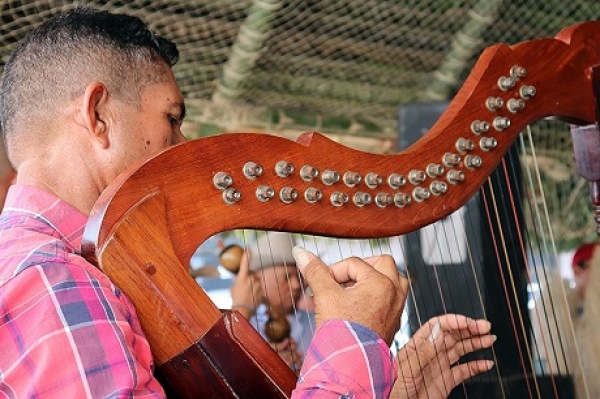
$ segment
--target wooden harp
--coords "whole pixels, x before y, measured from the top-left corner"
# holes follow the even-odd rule
[[[436,222],[461,208],[477,193],[527,124],[552,115],[581,126],[598,123],[594,76],[596,66],[600,64],[600,21],[570,26],[551,39],[539,39],[512,46],[500,44],[489,47],[482,54],[467,80],[436,124],[410,148],[396,155],[374,155],[346,148],[317,133],[305,133],[295,142],[269,135],[238,133],[209,137],[177,145],[128,170],[104,191],[92,212],[84,235],[83,254],[96,265],[134,302],[160,371],[178,397],[287,397],[295,384],[294,376],[237,314],[219,311],[187,272],[189,259],[200,244],[215,233],[242,228],[274,230],[350,238],[373,238],[403,235]],[[523,350],[519,366],[528,377],[533,369],[530,351]],[[535,378],[526,384],[530,397],[544,397]],[[319,172],[315,179],[302,178],[299,172],[306,165]],[[517,346],[527,347],[529,338],[526,331],[513,338]],[[279,173],[280,162],[295,166],[291,173]],[[324,182],[321,177],[337,171],[340,179]],[[523,326],[522,314],[514,312],[514,326]],[[363,178],[344,184],[345,173]],[[553,397],[562,397],[554,383]]]

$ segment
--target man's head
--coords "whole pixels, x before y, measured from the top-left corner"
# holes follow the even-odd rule
[[[291,313],[302,292],[302,286],[301,277],[296,267],[295,261],[292,255],[293,239],[289,233],[277,232],[269,232],[258,239],[256,243],[248,247],[250,253],[249,268],[252,273],[259,275],[259,279],[263,285],[263,291],[267,302],[273,312],[280,312],[285,315]]]
[[[184,112],[183,99],[170,68],[179,59],[176,45],[152,33],[142,21],[136,17],[85,8],[77,8],[46,21],[29,34],[17,47],[6,64],[0,91],[0,121],[10,159],[18,170],[22,163],[32,158],[37,149],[42,155],[48,148],[71,141],[77,151],[81,134],[90,134],[82,148],[98,146],[113,151],[109,154],[94,153],[77,155],[89,157],[89,161],[101,165],[115,165],[113,172],[117,173],[137,158],[148,155],[181,140],[179,126]],[[59,135],[70,135],[66,139],[58,140]]]

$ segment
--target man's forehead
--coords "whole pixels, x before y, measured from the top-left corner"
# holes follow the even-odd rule
[[[165,105],[176,107],[179,107],[181,112],[185,112],[185,102],[182,94],[179,88],[175,82],[162,81],[150,84],[145,86],[142,92],[142,95],[146,101],[155,102],[158,100],[163,100]]]

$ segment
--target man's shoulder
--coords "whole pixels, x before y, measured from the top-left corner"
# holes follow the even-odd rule
[[[39,267],[48,278],[55,276],[57,280],[64,279],[66,274],[77,274],[80,269],[85,273],[91,273],[95,278],[104,279],[104,275],[88,262],[72,248],[56,230],[47,227],[45,222],[22,215],[4,215],[0,215],[0,251],[2,255],[0,259],[0,286],[19,276],[25,271],[32,267]]]
[[[16,224],[9,228],[0,229],[0,250],[2,254],[0,261],[0,285],[19,274],[31,266],[39,266],[50,263],[57,264],[66,263],[68,255],[65,243],[60,238],[50,235],[43,231],[33,229]]]

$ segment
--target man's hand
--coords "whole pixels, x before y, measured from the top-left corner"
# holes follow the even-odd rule
[[[238,311],[247,319],[253,315],[258,304],[264,300],[264,296],[261,282],[258,276],[249,271],[249,260],[248,253],[244,251],[240,264],[240,268],[230,289],[233,304],[231,308]]]
[[[362,259],[354,257],[349,258],[328,267],[317,257],[313,254],[300,247],[294,247],[293,254],[298,267],[312,291],[314,296],[315,306],[315,317],[317,325],[328,319],[342,319],[358,323],[367,327],[374,331],[389,345],[400,325],[400,317],[407,294],[408,281],[399,275],[393,257],[386,255]]]
[[[399,366],[398,378],[394,386],[391,397],[406,399],[440,399],[447,398],[453,388],[468,378],[480,373],[490,370],[493,366],[493,362],[488,360],[475,360],[465,363],[457,363],[460,357],[480,349],[491,347],[497,337],[490,334],[491,326],[489,322],[484,320],[474,320],[461,315],[447,314],[432,318],[418,330],[408,343],[398,352],[397,359]]]

